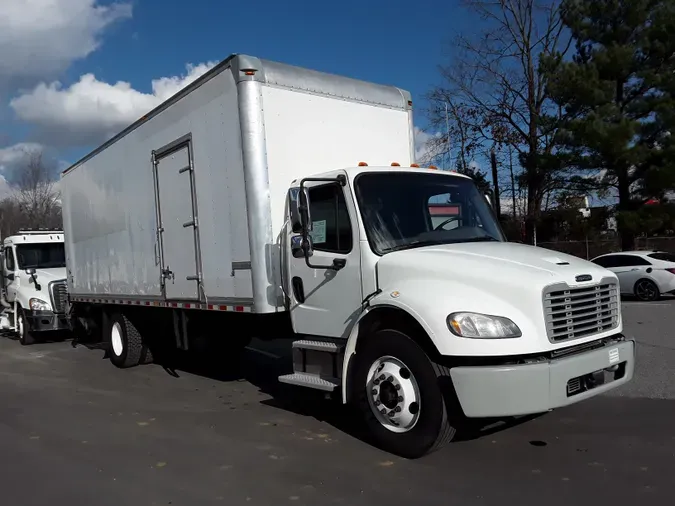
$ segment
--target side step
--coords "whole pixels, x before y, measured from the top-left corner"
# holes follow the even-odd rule
[[[281,376],[277,379],[282,383],[299,386],[303,386],[332,393],[339,385],[339,381],[333,378],[325,379],[315,375],[304,373],[294,373]]]
[[[302,386],[327,392],[332,392],[340,386],[341,380],[344,345],[332,341],[310,340],[299,340],[293,342],[293,361],[294,373],[278,377],[280,382],[293,385]]]

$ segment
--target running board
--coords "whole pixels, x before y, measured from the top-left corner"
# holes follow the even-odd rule
[[[292,348],[293,360],[293,373],[278,377],[280,382],[293,385],[302,386],[327,392],[333,392],[341,383],[343,355],[344,345],[332,341],[312,340],[299,340],[293,342]]]
[[[281,376],[277,379],[282,383],[298,386],[302,386],[318,390],[329,392],[333,392],[339,385],[339,380],[333,378],[329,379],[323,378],[312,374],[302,373],[294,373]]]

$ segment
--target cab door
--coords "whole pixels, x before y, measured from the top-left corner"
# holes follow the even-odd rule
[[[290,300],[290,313],[295,332],[300,334],[330,337],[346,337],[361,311],[362,300],[360,248],[355,208],[347,182],[344,186],[335,182],[307,182],[306,186],[309,199],[309,219],[312,225],[310,235],[314,248],[308,262],[304,255],[293,253],[293,244],[298,244],[302,237],[300,233],[293,233],[290,224],[287,230],[286,252],[288,281],[286,290]],[[297,198],[298,188],[289,191],[289,199]],[[291,222],[289,214],[287,223]]]
[[[16,271],[16,261],[12,245],[4,246],[3,253],[2,271],[3,285],[3,290],[5,291],[7,302],[15,302],[19,281],[20,281]]]

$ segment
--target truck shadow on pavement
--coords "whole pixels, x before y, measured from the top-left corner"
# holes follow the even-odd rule
[[[269,398],[260,401],[261,404],[326,423],[349,436],[370,444],[372,443],[361,417],[354,406],[343,405],[339,393],[332,395],[310,389],[283,384],[278,381],[278,376],[290,372],[292,368],[289,360],[257,349],[248,348],[238,355],[232,356],[207,350],[200,352],[167,352],[156,356],[155,364],[162,367],[166,373],[175,378],[180,378],[182,374],[196,375],[220,382],[230,382],[245,381],[253,385]],[[452,443],[459,443],[477,439],[518,426],[542,415],[536,415],[516,418],[500,419],[469,420],[460,415],[455,417],[454,423],[458,431]],[[449,412],[458,412],[458,402],[454,395],[445,401],[450,407]]]

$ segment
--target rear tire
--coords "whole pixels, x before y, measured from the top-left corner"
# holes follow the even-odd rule
[[[35,344],[36,339],[32,332],[29,331],[23,308],[18,308],[18,312],[16,326],[19,341],[21,345],[26,346]]]
[[[105,330],[105,335],[109,345],[110,357],[111,362],[116,366],[120,368],[127,368],[139,365],[143,359],[144,349],[143,341],[140,333],[130,320],[126,316],[121,313],[112,313],[108,318],[107,324]]]
[[[449,376],[449,369],[432,362],[420,346],[404,333],[393,330],[380,330],[365,340],[357,349],[353,382],[354,396],[376,445],[386,451],[407,458],[418,458],[439,449],[452,440],[457,430],[449,423],[446,402],[438,380],[443,376]]]
[[[637,298],[642,301],[654,301],[660,299],[660,291],[658,287],[654,282],[649,279],[639,279],[636,283],[634,287],[634,293]]]

